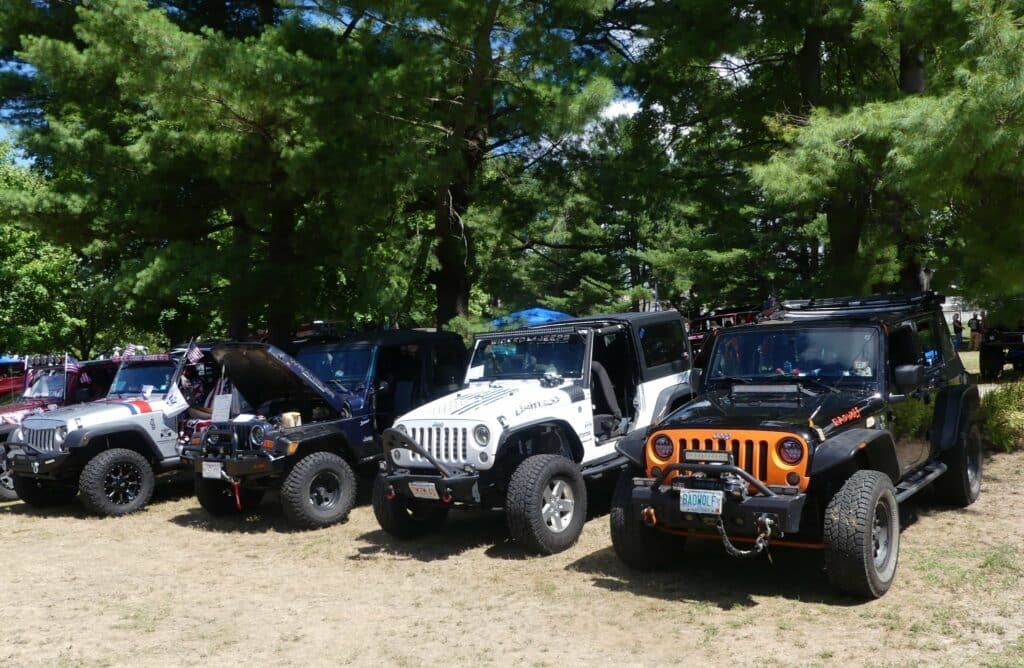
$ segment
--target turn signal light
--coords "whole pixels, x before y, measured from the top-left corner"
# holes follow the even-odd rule
[[[288,455],[292,455],[296,452],[298,447],[298,443],[296,442],[291,442],[288,444],[287,453]]]
[[[266,439],[268,440],[264,440],[262,445],[265,450],[273,450],[274,448],[275,442],[270,439]]]

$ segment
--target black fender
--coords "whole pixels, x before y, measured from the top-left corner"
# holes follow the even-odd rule
[[[646,469],[646,457],[644,451],[648,436],[648,430],[644,429],[638,429],[629,433],[618,441],[615,446],[616,451],[628,459],[631,464],[642,469]]]
[[[883,430],[859,428],[845,430],[832,436],[815,448],[811,459],[810,474],[812,478],[854,461],[863,456],[870,469],[879,471],[888,475],[895,485],[900,480],[900,467],[896,453],[895,442],[890,432]]]
[[[343,422],[349,422],[352,418],[348,418],[337,423],[315,423],[298,427],[279,433],[280,437],[298,443],[296,454],[292,459],[296,461],[306,455],[320,451],[334,452],[352,464],[357,463],[364,459],[364,449],[361,444],[354,445],[344,427],[349,425],[339,424]],[[368,444],[374,451],[379,447],[379,443],[375,437]],[[367,431],[367,435],[373,436],[372,432]]]
[[[562,454],[569,455],[573,462],[579,463],[583,458],[583,446],[578,435],[569,423],[564,420],[556,419],[545,419],[541,418],[518,425],[514,428],[503,432],[500,436],[496,453],[496,461],[501,462],[507,453],[509,442],[516,436],[528,431],[543,427],[555,428],[560,429],[566,437],[571,452]]]
[[[693,381],[689,381],[671,386],[664,389],[660,392],[655,400],[652,424],[658,423],[667,415],[669,410],[677,400],[684,399],[688,402],[694,395]]]
[[[954,447],[958,441],[960,433],[965,430],[977,412],[980,405],[980,395],[976,385],[955,385],[944,387],[935,398],[935,405],[931,430],[931,438],[933,449],[938,452],[948,450]]]
[[[152,462],[163,462],[164,456],[149,433],[139,425],[132,423],[118,423],[114,422],[90,428],[73,431],[68,434],[66,445],[71,453],[80,452],[87,452],[92,453],[101,450],[95,446],[96,440],[125,435],[138,440],[142,447],[141,454],[148,457]]]

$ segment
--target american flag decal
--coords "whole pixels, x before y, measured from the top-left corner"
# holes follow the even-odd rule
[[[186,357],[187,361],[193,364],[200,362],[203,358],[203,353],[197,345],[191,343],[190,347],[186,353]]]

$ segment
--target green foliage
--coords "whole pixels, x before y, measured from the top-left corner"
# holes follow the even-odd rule
[[[1000,450],[1010,452],[1024,446],[1024,383],[1017,382],[1001,385],[982,396],[977,418],[982,434]]]

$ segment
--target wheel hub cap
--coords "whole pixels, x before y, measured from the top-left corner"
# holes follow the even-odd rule
[[[891,535],[891,526],[889,510],[884,504],[880,503],[876,507],[872,532],[873,554],[873,559],[876,567],[881,568],[886,564],[889,553],[892,536]]]
[[[127,463],[119,463],[111,467],[104,478],[103,489],[104,493],[111,502],[120,505],[130,504],[140,495],[142,484],[142,474],[134,465]]]
[[[559,533],[567,529],[573,519],[574,507],[574,497],[571,487],[567,481],[560,479],[553,479],[546,485],[543,496],[543,505],[541,511],[542,517],[549,530],[555,533]]]
[[[0,487],[9,490],[13,490],[13,476],[10,471],[9,467],[5,458],[0,457]]]
[[[333,472],[323,471],[314,478],[311,484],[309,497],[312,505],[318,509],[324,510],[333,507],[337,502],[340,496],[341,488],[341,481]]]

